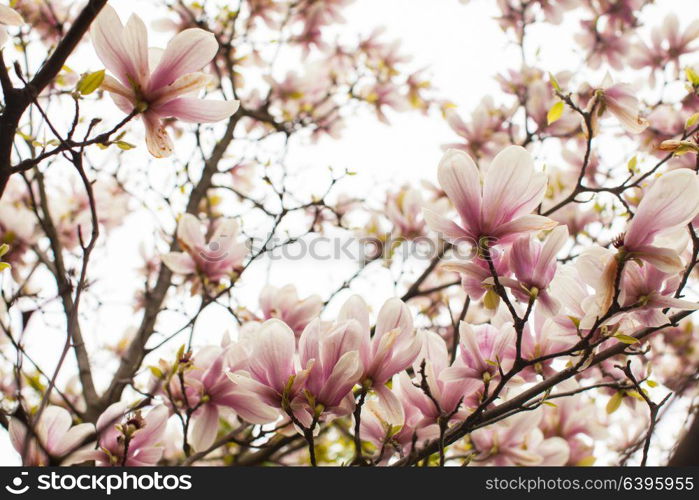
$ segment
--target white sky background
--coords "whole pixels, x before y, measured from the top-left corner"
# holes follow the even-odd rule
[[[403,53],[412,55],[414,68],[427,67],[430,79],[440,96],[453,102],[465,120],[485,94],[500,95],[500,89],[492,76],[520,66],[519,48],[510,43],[493,18],[497,13],[495,0],[473,0],[465,6],[457,0],[357,0],[344,11],[347,22],[356,31],[367,33],[377,26],[386,26],[385,39],[401,39]],[[293,167],[325,167],[346,168],[358,174],[348,182],[359,188],[371,187],[371,192],[379,193],[408,181],[414,185],[424,178],[434,181],[442,144],[458,140],[439,113],[427,116],[412,111],[400,114],[390,113],[391,126],[382,125],[368,112],[348,120],[340,141],[325,139],[316,144],[294,144],[290,150],[287,164]],[[122,291],[132,289],[132,283],[123,283],[120,291],[119,276],[124,282],[122,263],[136,262],[139,257],[138,246],[124,241],[131,234],[139,234],[139,221],[133,221],[119,231],[123,241],[111,244],[107,250],[111,260],[100,267],[111,268],[110,293],[124,305],[106,312],[97,328],[86,333],[97,344],[113,343],[135,319]],[[580,65],[580,55],[575,52],[571,37],[578,29],[577,20],[571,19],[560,26],[538,26],[528,31],[527,50],[530,62],[546,71],[574,70]],[[318,283],[328,277],[337,282],[354,272],[352,263],[320,263],[307,260],[290,265],[278,264],[273,268],[273,284],[278,286],[294,282],[302,296],[318,292]],[[642,20],[651,26],[658,25],[667,12],[696,12],[697,0],[658,0],[658,5],[647,8]],[[227,312],[211,310],[197,323],[197,338],[217,341],[226,325],[235,328]],[[124,21],[134,10],[150,25],[163,10],[160,3],[140,0],[112,0]],[[393,295],[390,278],[375,274],[353,289],[377,297],[376,304]],[[253,306],[266,277],[261,276],[259,281],[245,280],[238,293],[250,296],[244,303]],[[5,433],[0,433],[0,465],[15,465],[19,463],[9,444]],[[100,63],[92,56],[78,61],[76,70],[101,68]],[[47,366],[64,339],[56,339],[56,350],[42,337]],[[168,37],[151,32],[153,45],[164,45]],[[138,136],[141,125],[137,123],[131,127]],[[145,154],[145,148],[139,147],[139,155]],[[680,17],[683,28],[688,23]]]

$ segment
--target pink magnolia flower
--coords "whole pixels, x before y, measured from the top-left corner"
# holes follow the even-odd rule
[[[173,272],[186,275],[199,274],[213,282],[218,282],[225,277],[239,271],[248,252],[247,244],[236,241],[238,230],[238,224],[234,219],[228,218],[219,219],[212,224],[213,232],[206,240],[204,233],[207,228],[194,215],[184,214],[180,221],[177,233],[178,242],[185,252],[171,252],[162,256],[162,260]]]
[[[416,375],[412,382],[406,372],[402,372],[399,376],[401,381],[401,397],[419,409],[426,419],[434,424],[441,415],[453,414],[452,418],[457,419],[465,416],[463,403],[465,398],[478,390],[482,385],[480,380],[456,378],[448,376],[450,368],[450,358],[446,343],[437,333],[428,330],[424,333],[423,348],[413,364],[413,370]],[[420,372],[423,360],[425,364],[425,381],[433,398],[439,405],[438,409],[433,400],[421,389],[415,386],[422,383]]]
[[[141,113],[146,130],[146,142],[149,152],[157,158],[167,157],[173,152],[173,143],[160,120],[171,117],[194,123],[218,122],[234,114],[238,109],[239,101],[227,101],[205,100],[184,96],[203,89],[210,81],[210,76],[197,71],[208,64],[218,52],[218,45],[213,34],[197,28],[187,29],[177,34],[162,52],[149,50],[147,31],[144,23],[138,16],[132,15],[124,27],[113,8],[107,4],[96,19],[91,30],[92,41],[98,56],[113,75],[104,78],[103,88],[110,92],[116,105],[125,113],[131,113],[134,109]]]
[[[459,324],[460,342],[460,349],[458,355],[461,363],[450,367],[444,378],[448,380],[473,379],[480,382],[487,382],[499,376],[500,369],[505,372],[511,368],[515,357],[515,331],[511,324],[504,325],[500,328],[487,324],[472,326],[463,321]]]
[[[264,287],[260,295],[259,303],[265,320],[273,318],[277,318],[283,321],[293,330],[296,335],[300,335],[303,330],[320,312],[323,306],[323,300],[317,295],[312,295],[303,299],[299,299],[295,286],[291,285],[287,285],[281,288],[270,286]]]
[[[275,421],[278,417],[278,411],[260,401],[256,394],[237,386],[226,375],[228,371],[236,371],[242,367],[240,363],[232,366],[228,350],[215,346],[206,346],[195,354],[191,361],[192,368],[184,372],[184,387],[178,377],[171,377],[169,385],[169,393],[177,404],[195,409],[191,416],[191,430],[190,443],[195,450],[205,450],[213,444],[219,428],[219,419],[222,412],[231,411],[246,421],[256,424],[263,424]]]
[[[629,85],[625,83],[613,83],[609,75],[607,75],[600,88],[596,91],[595,96],[587,105],[590,110],[596,101],[597,105],[592,117],[593,123],[593,135],[596,131],[596,123],[598,118],[608,111],[618,120],[624,129],[633,134],[641,134],[649,125],[648,119],[641,117],[640,106],[640,102],[634,89]]]
[[[94,429],[98,432],[97,450],[86,450],[76,453],[73,463],[94,460],[98,466],[155,466],[161,458],[163,451],[162,441],[166,430],[166,425],[169,415],[168,409],[163,404],[153,408],[143,417],[140,410],[130,412],[126,404],[118,402],[108,407],[100,416]]]
[[[558,303],[554,297],[550,295],[547,289],[556,272],[557,266],[556,256],[565,243],[568,237],[568,231],[566,226],[558,226],[549,233],[544,244],[530,236],[525,236],[515,241],[510,250],[510,264],[517,280],[506,278],[502,279],[503,284],[511,288],[513,292],[520,300],[527,302],[533,294],[537,299],[537,303],[549,314],[556,314],[558,307]]]
[[[470,261],[456,259],[445,262],[441,267],[443,270],[455,272],[460,275],[462,287],[473,300],[479,300],[487,292],[493,293],[492,275],[488,261],[481,257],[477,257]],[[491,249],[490,255],[493,266],[498,276],[506,276],[510,271],[509,254],[495,249]]]
[[[546,174],[535,172],[532,156],[523,148],[518,146],[510,146],[501,151],[493,160],[483,176],[470,156],[461,151],[449,150],[441,160],[438,171],[439,182],[460,215],[461,225],[456,224],[450,220],[428,209],[424,211],[425,220],[434,231],[453,241],[466,240],[477,246],[484,237],[495,240],[501,244],[515,239],[518,234],[553,228],[557,223],[546,217],[530,213],[541,201],[545,192],[547,181]]]
[[[71,462],[71,458],[66,456],[74,453],[85,444],[84,442],[95,428],[91,424],[86,423],[73,426],[73,421],[69,412],[63,408],[56,406],[47,406],[41,415],[39,422],[34,423],[33,433],[28,432],[26,426],[16,418],[11,418],[8,429],[11,442],[16,451],[22,455],[22,464],[26,466],[49,466],[51,459],[66,459]]]
[[[662,310],[666,308],[672,308],[688,310],[694,310],[699,309],[699,304],[685,300],[674,298],[674,294],[680,283],[682,277],[678,274],[670,275],[659,270],[653,265],[640,266],[635,262],[631,261],[626,264],[621,283],[621,291],[619,301],[622,306],[641,305],[625,315],[646,327],[654,327],[666,324],[670,321]]]
[[[472,114],[469,121],[465,121],[452,109],[445,111],[447,122],[455,133],[464,139],[465,143],[457,143],[445,145],[445,148],[454,148],[463,150],[479,160],[483,158],[490,159],[494,157],[496,153],[511,142],[505,125],[512,112],[496,107],[491,96],[485,96]]]
[[[699,179],[695,173],[687,169],[679,169],[664,174],[654,182],[642,199],[633,218],[627,227],[627,232],[614,244],[633,258],[639,258],[652,264],[662,271],[672,273],[680,271],[683,267],[682,261],[674,250],[653,245],[656,238],[676,230],[687,224],[699,214]]]
[[[396,451],[405,456],[411,452],[414,442],[418,448],[427,441],[439,437],[439,429],[434,420],[425,416],[406,391],[420,391],[412,383],[406,372],[394,377],[392,390],[395,394],[390,400],[399,401],[399,406],[395,408],[388,406],[385,399],[370,399],[365,403],[360,424],[360,432],[363,439],[368,441],[375,445],[379,451],[378,463],[386,463]],[[421,405],[425,402],[420,398],[418,403]]]
[[[594,446],[583,439],[587,437],[591,444],[593,438],[602,438],[604,430],[598,415],[598,408],[588,399],[582,393],[570,396],[555,399],[555,406],[547,406],[543,407],[544,414],[540,427],[546,438],[558,436],[567,442],[570,450],[569,460],[566,464],[571,466],[590,465],[594,462]],[[570,392],[580,389],[580,384],[573,380],[567,380],[557,386],[557,393]]]
[[[0,49],[4,46],[8,39],[8,35],[5,26],[21,26],[24,22],[22,16],[15,10],[7,6],[0,4]]]
[[[245,347],[248,351],[248,363],[244,370],[230,371],[227,375],[232,381],[243,389],[248,390],[256,394],[261,401],[268,406],[286,411],[285,404],[293,405],[294,409],[299,408],[303,405],[303,400],[299,397],[311,367],[300,368],[296,354],[296,339],[293,331],[283,322],[277,319],[266,320],[255,332],[245,338]]]
[[[567,442],[563,438],[556,436],[546,438],[538,427],[543,415],[543,411],[532,411],[517,414],[504,420],[498,424],[475,430],[471,435],[471,440],[476,451],[475,461],[497,466],[528,466],[563,465],[567,463],[569,458],[569,450]]]
[[[323,405],[323,413],[339,416],[349,414],[354,406],[354,400],[351,391],[362,375],[364,370],[359,353],[363,338],[362,326],[355,320],[345,321],[328,329],[324,328],[320,320],[316,319],[305,328],[299,340],[300,365],[310,367],[308,376],[305,383],[305,389],[312,397],[313,403]],[[309,418],[313,410],[309,408]]]
[[[346,301],[338,316],[338,321],[350,320],[354,319],[359,323],[362,334],[360,349],[360,356],[364,370],[361,380],[369,380],[373,383],[373,387],[379,390],[392,376],[408,367],[420,352],[422,339],[421,335],[413,328],[412,316],[409,309],[400,299],[392,298],[385,302],[378,314],[374,334],[370,337],[369,309],[365,301],[360,297],[356,295]]]

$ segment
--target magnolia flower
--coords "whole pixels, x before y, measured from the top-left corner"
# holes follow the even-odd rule
[[[359,380],[364,370],[359,353],[361,347],[363,334],[360,324],[355,320],[344,321],[328,330],[324,329],[319,319],[316,319],[305,328],[299,340],[300,365],[310,367],[304,387],[316,405],[323,404],[323,412],[339,416],[349,414],[354,406],[354,399],[351,395],[351,390]]]
[[[419,409],[424,416],[433,424],[442,416],[451,414],[453,418],[458,418],[462,415],[456,413],[462,406],[464,398],[477,391],[482,384],[477,380],[471,379],[465,380],[445,377],[449,372],[450,359],[448,350],[444,339],[434,332],[428,331],[424,333],[423,348],[413,364],[413,370],[416,374],[420,374],[422,362],[424,361],[425,382],[429,388],[432,399],[414,384],[421,385],[421,375],[417,375],[413,384],[406,372],[400,374],[401,397]],[[435,401],[440,407],[436,407]]]
[[[565,243],[568,237],[568,230],[566,226],[558,226],[548,235],[544,244],[527,235],[515,241],[510,251],[510,263],[517,280],[502,277],[501,282],[512,289],[513,293],[521,300],[527,302],[531,296],[536,297],[539,304],[550,314],[556,314],[558,307],[557,300],[548,293],[547,288],[554,277],[557,267],[556,256]]]
[[[71,462],[71,458],[66,456],[75,452],[84,445],[84,441],[94,429],[92,425],[86,423],[73,426],[73,421],[70,413],[63,408],[56,406],[47,406],[41,414],[39,422],[34,422],[33,433],[28,433],[25,425],[16,418],[11,418],[8,429],[11,442],[16,451],[22,455],[22,464],[26,466],[49,466],[51,459],[67,458]]]
[[[162,256],[162,260],[173,272],[186,275],[199,274],[213,282],[217,282],[242,268],[242,263],[248,252],[247,246],[243,243],[235,241],[238,231],[238,224],[234,219],[224,218],[217,220],[214,224],[213,234],[206,239],[204,235],[206,228],[194,215],[184,214],[180,221],[177,233],[177,239],[184,252],[171,252]]]
[[[542,432],[538,427],[543,415],[543,411],[529,411],[514,415],[495,425],[475,430],[471,435],[471,440],[476,451],[475,461],[497,466],[528,466],[563,465],[568,462],[570,452],[566,440],[556,436],[545,438]]]
[[[5,26],[21,26],[24,22],[24,21],[21,15],[13,9],[7,6],[0,4],[0,49],[4,46],[8,39],[8,35]]]
[[[170,379],[169,393],[176,402],[195,410],[191,415],[191,428],[190,443],[195,450],[204,450],[212,445],[218,432],[220,415],[227,410],[231,410],[244,420],[256,424],[263,424],[275,421],[278,417],[278,412],[260,401],[257,395],[231,382],[226,374],[230,370],[235,371],[238,367],[229,365],[227,350],[214,346],[208,346],[201,349],[191,360],[191,369],[185,371],[183,377],[184,384],[175,376]]]
[[[234,114],[238,109],[239,101],[204,100],[186,96],[206,87],[211,80],[210,76],[197,71],[208,64],[218,52],[218,45],[213,34],[197,28],[187,29],[177,34],[168,44],[164,51],[149,50],[147,31],[144,23],[138,16],[132,15],[124,27],[113,8],[107,4],[96,19],[91,30],[92,41],[98,56],[114,76],[106,75],[102,87],[109,91],[116,105],[125,113],[131,113],[135,110],[141,114],[146,128],[146,142],[149,152],[157,158],[168,157],[173,151],[172,141],[162,123],[163,118],[174,117],[185,121],[197,123],[217,122]]]
[[[640,113],[640,103],[634,90],[630,85],[623,83],[619,83],[613,84],[611,78],[608,74],[604,80],[600,89],[596,90],[595,97],[588,103],[588,110],[590,110],[596,105],[592,118],[592,123],[593,135],[597,127],[597,119],[607,111],[611,113],[629,133],[638,134],[644,131],[649,125],[648,120],[642,117]]]
[[[655,327],[667,324],[669,320],[662,310],[666,308],[674,308],[688,310],[694,310],[699,309],[699,304],[685,300],[674,298],[674,293],[680,284],[681,278],[678,274],[672,275],[666,274],[651,265],[640,266],[632,261],[627,263],[622,277],[619,301],[622,307],[635,305],[639,306],[627,314],[631,318],[637,320],[639,324],[645,327]]]
[[[642,259],[652,264],[662,271],[672,273],[680,271],[683,267],[682,261],[674,250],[652,245],[657,237],[677,230],[687,224],[699,214],[699,179],[695,173],[686,169],[679,169],[664,174],[654,182],[642,199],[632,220],[628,225],[626,233],[616,241],[615,245],[629,257]]]
[[[98,449],[81,451],[76,454],[73,463],[95,460],[97,466],[155,466],[162,456],[163,450],[162,443],[169,415],[166,407],[162,405],[153,408],[143,417],[140,410],[129,412],[128,407],[123,402],[117,402],[108,407],[98,419],[95,427],[89,426],[98,433]]]
[[[370,399],[365,403],[360,424],[360,432],[363,440],[367,440],[376,446],[380,451],[377,459],[378,463],[384,463],[398,450],[404,457],[411,452],[414,444],[418,448],[425,442],[439,436],[439,428],[434,419],[427,418],[409,395],[414,391],[420,391],[413,386],[408,374],[404,372],[394,377],[393,384],[394,399],[400,402],[397,413],[394,408],[387,406],[385,400],[379,399]],[[418,404],[422,405],[424,401],[420,399]],[[435,406],[430,402],[432,409]]]
[[[370,338],[369,313],[368,306],[361,297],[355,295],[346,301],[337,317],[339,321],[355,319],[359,323],[362,333],[362,342],[359,350],[364,369],[362,380],[370,379],[375,388],[384,384],[395,374],[410,366],[420,351],[422,338],[414,329],[412,317],[409,309],[400,299],[394,298],[385,302],[378,314],[374,334]]]
[[[270,286],[264,287],[260,295],[259,301],[262,312],[265,319],[277,318],[283,321],[294,331],[296,335],[300,335],[303,330],[311,321],[315,317],[319,314],[323,306],[323,300],[317,295],[312,295],[304,299],[299,299],[295,286],[291,285],[287,285],[281,288]]]
[[[462,363],[450,367],[443,377],[447,380],[470,379],[487,382],[499,376],[500,368],[505,373],[512,367],[515,356],[515,331],[511,324],[504,325],[500,328],[487,324],[472,326],[463,321],[459,324],[460,344],[459,356]]]
[[[496,153],[511,142],[505,126],[509,116],[510,112],[496,107],[491,96],[485,96],[473,112],[469,121],[465,121],[452,109],[448,109],[445,113],[448,124],[456,134],[463,138],[466,144],[457,143],[444,146],[450,148],[462,149],[477,159],[485,158],[490,159],[494,157]]]
[[[480,244],[482,238],[494,239],[499,243],[511,242],[518,234],[553,228],[557,224],[549,218],[530,213],[543,199],[546,188],[547,179],[545,174],[535,172],[532,156],[523,148],[518,146],[509,146],[496,155],[483,177],[470,156],[461,151],[450,150],[443,156],[438,169],[439,182],[460,215],[461,226],[428,209],[424,211],[425,220],[434,231],[453,241],[467,240],[474,244]]]
[[[461,285],[469,296],[475,300],[479,300],[484,294],[489,293],[487,300],[498,297],[493,290],[493,285],[489,282],[493,279],[489,263],[485,258],[478,257],[470,261],[459,260],[455,259],[446,262],[440,267],[444,270],[459,273],[461,280]],[[508,274],[510,269],[509,255],[496,249],[491,249],[490,256],[490,260],[498,276],[504,276]],[[493,300],[497,303],[497,298]],[[491,305],[489,300],[488,305]]]
[[[305,380],[308,376],[310,366],[303,370],[299,366],[296,354],[296,339],[293,331],[284,323],[277,319],[270,319],[263,323],[254,333],[246,338],[249,357],[246,369],[228,372],[228,377],[243,389],[251,391],[259,397],[261,402],[269,406],[286,411],[292,406],[300,409],[303,403],[298,397],[303,389]]]

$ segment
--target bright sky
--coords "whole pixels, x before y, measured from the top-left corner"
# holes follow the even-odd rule
[[[519,53],[517,48],[509,44],[506,37],[492,18],[497,14],[493,0],[472,0],[466,6],[455,0],[357,0],[346,11],[347,23],[366,33],[381,25],[387,26],[386,38],[401,38],[403,53],[412,54],[415,67],[427,67],[433,84],[441,96],[455,103],[463,117],[467,117],[485,94],[499,94],[499,87],[493,80],[493,75],[519,66]],[[362,116],[349,120],[341,141],[322,140],[318,145],[303,144],[292,147],[288,162],[293,165],[307,165],[345,167],[358,173],[357,181],[366,185],[371,177],[378,188],[397,187],[405,181],[416,183],[423,178],[434,179],[443,143],[455,141],[456,137],[437,112],[432,117],[409,112],[399,115],[391,114],[391,127],[378,123],[373,116]],[[545,70],[575,69],[579,63],[569,39],[572,30],[577,30],[577,21],[573,20],[562,26],[531,29],[527,48],[530,58],[536,56]],[[279,267],[274,284],[295,283],[302,294],[315,292],[314,281],[308,279],[308,273],[315,270],[308,265]],[[696,9],[696,0],[661,0],[660,5],[649,8],[643,20],[653,25],[660,21],[666,12]],[[119,0],[120,17],[125,20],[130,11],[137,11],[150,24],[155,18],[154,2]],[[17,465],[19,459],[12,453],[5,453],[9,445],[6,434],[0,432],[0,465]],[[204,330],[218,329],[221,321],[231,321],[225,314],[213,313],[198,325]],[[341,265],[320,271],[347,276],[348,267]],[[391,289],[372,289],[375,294],[389,296]]]

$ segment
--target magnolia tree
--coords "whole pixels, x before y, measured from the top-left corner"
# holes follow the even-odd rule
[[[437,465],[556,465],[692,463],[699,438],[696,410],[699,335],[692,322],[699,238],[693,224],[699,212],[698,147],[699,76],[691,61],[699,42],[699,20],[679,20],[675,13],[642,27],[639,19],[648,0],[498,0],[500,28],[522,50],[519,64],[494,76],[493,90],[469,116],[455,109],[381,30],[366,33],[344,24],[343,11],[351,0],[256,0],[152,3],[152,17],[124,16],[106,1],[16,0],[0,7],[2,114],[0,118],[1,367],[2,425],[25,465]],[[384,123],[398,111],[443,115],[457,136],[438,165],[422,165],[436,174],[438,185],[418,180],[375,197],[365,189],[344,189],[353,171],[323,170],[318,174],[288,165],[288,150],[341,139],[342,125],[367,111]],[[337,284],[309,275],[316,294],[305,296],[273,270],[297,264],[284,258],[266,273],[272,254],[322,238],[354,240],[357,263]],[[545,67],[527,45],[528,33],[571,21],[580,57],[563,67]],[[395,296],[358,291],[367,276],[389,280]],[[244,284],[261,284],[253,298]]]

